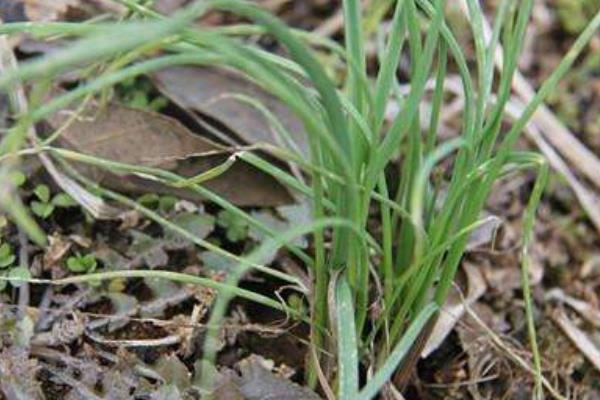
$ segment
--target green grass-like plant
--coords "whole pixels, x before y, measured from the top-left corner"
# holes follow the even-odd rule
[[[306,160],[291,147],[279,149],[276,154],[305,172],[309,186],[249,151],[238,157],[270,174],[311,200],[314,222],[281,235],[202,186],[205,179],[187,179],[163,170],[114,162],[59,148],[39,139],[31,152],[49,153],[75,179],[104,197],[131,207],[203,248],[233,259],[240,265],[223,283],[166,271],[117,271],[77,276],[47,283],[61,284],[127,277],[158,277],[208,286],[220,292],[211,315],[204,351],[207,361],[214,362],[218,324],[231,297],[241,296],[310,321],[313,356],[307,379],[311,385],[316,384],[316,365],[330,365],[333,356],[337,367],[324,369],[340,399],[369,399],[375,397],[400,366],[410,369],[450,290],[470,234],[480,223],[479,218],[494,184],[515,171],[534,168],[539,174],[525,218],[523,281],[528,290],[527,253],[536,209],[547,174],[546,163],[535,153],[515,151],[516,142],[538,106],[551,93],[600,25],[600,14],[593,19],[517,121],[503,132],[504,116],[534,0],[500,0],[489,36],[484,30],[484,14],[477,0],[467,0],[476,58],[474,71],[467,62],[466,55],[445,20],[445,0],[377,1],[377,11],[364,17],[359,0],[343,0],[345,46],[293,29],[251,3],[238,0],[197,1],[168,19],[134,0],[118,0],[131,10],[128,20],[117,23],[19,23],[0,25],[0,33],[26,32],[43,39],[60,35],[76,39],[72,46],[49,57],[34,60],[0,76],[0,89],[9,91],[72,67],[86,65],[89,78],[76,88],[31,110],[3,137],[0,146],[0,179],[3,185],[14,164],[4,162],[22,151],[28,127],[62,108],[138,76],[174,65],[221,66],[236,69],[286,104],[303,123],[310,147],[310,159]],[[231,254],[209,242],[196,238],[140,203],[95,185],[70,167],[71,162],[81,162],[125,173],[142,174],[176,187],[182,185],[196,191],[272,239],[244,258]],[[310,316],[304,316],[281,302],[237,287],[238,282],[252,268],[289,282],[309,298]],[[463,88],[464,104],[460,137],[444,142],[438,136],[440,114],[444,107],[444,83],[450,63],[458,70]],[[310,290],[298,278],[262,265],[267,255],[283,245],[305,263],[313,278]],[[366,37],[390,6],[393,14],[389,32],[383,36],[378,69],[374,77],[367,73]],[[314,46],[342,57],[347,66],[345,85],[338,88],[314,55]],[[191,22],[211,9],[236,14],[254,23],[222,27],[193,28]],[[0,203],[8,214],[38,241],[42,240],[26,210],[11,198]],[[242,38],[252,34],[270,34],[288,51],[289,57],[271,54]],[[530,335],[537,373],[536,396],[542,396],[542,377],[531,314],[531,298],[526,296]],[[402,53],[410,60],[409,94],[400,93],[397,73]],[[431,178],[432,172],[442,160],[451,160],[448,182]],[[376,237],[367,228],[371,209],[377,207],[382,233]],[[311,233],[314,250],[309,253],[294,246],[294,237]],[[421,104],[430,100],[432,110],[427,128],[422,129]],[[392,98],[401,111],[392,121],[385,121],[386,106]],[[366,385],[360,388],[360,364],[375,372]],[[388,168],[399,168],[399,182],[391,182],[385,177]],[[493,67],[497,51],[503,56],[503,67],[499,72]],[[430,98],[426,83],[436,81]],[[378,310],[377,319],[369,315],[374,305]],[[163,55],[147,58],[161,48]],[[288,137],[281,124],[275,129]],[[325,239],[329,229],[331,241]]]

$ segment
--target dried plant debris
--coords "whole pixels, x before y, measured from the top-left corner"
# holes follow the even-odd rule
[[[273,364],[259,356],[253,355],[248,358],[241,361],[236,365],[240,375],[234,371],[230,370],[223,372],[217,381],[218,385],[213,395],[219,395],[219,398],[234,399],[257,400],[317,400],[321,398],[318,395],[309,389],[298,385],[285,378],[273,373]]]
[[[0,388],[7,399],[44,399],[41,388],[41,384],[37,381],[36,377],[40,367],[37,360],[30,358],[29,352],[25,348],[13,346],[1,349],[0,356]]]
[[[196,112],[205,117],[211,118],[227,128],[235,137],[229,138],[231,143],[251,145],[269,144],[273,146],[296,151],[305,155],[309,154],[308,139],[299,120],[285,105],[262,89],[256,84],[237,73],[224,69],[205,67],[175,67],[156,72],[152,77],[154,82],[163,94],[184,109]]]
[[[176,120],[160,114],[110,103],[102,110],[92,107],[67,128],[58,141],[62,146],[85,154],[112,161],[133,165],[158,168],[173,172],[185,178],[195,177],[225,163],[234,151],[193,133]],[[235,204],[245,206],[274,206],[288,204],[293,201],[288,191],[272,177],[238,159],[230,168],[209,180],[202,182],[203,186]],[[87,165],[80,165],[81,171],[96,182],[110,188],[123,192],[138,194],[150,193],[165,194],[193,201],[202,201],[206,198],[194,190],[166,185],[156,180],[146,179],[140,174],[124,173],[117,174],[104,169]],[[72,114],[66,110],[52,117],[50,122],[55,129],[61,126]]]
[[[70,8],[76,7],[80,4],[80,0],[55,0],[51,1],[43,0],[0,0],[0,18],[5,22],[35,21],[40,22],[47,22],[56,21],[62,19]]]

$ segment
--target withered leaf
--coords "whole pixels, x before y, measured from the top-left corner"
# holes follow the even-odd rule
[[[267,92],[238,73],[228,70],[210,67],[195,67],[185,66],[165,69],[155,73],[152,77],[154,83],[162,93],[180,107],[184,109],[193,111],[217,121],[239,137],[234,138],[245,144],[252,145],[262,143],[266,143],[279,147],[285,147],[282,141],[263,112],[253,105],[235,96],[241,95],[259,103],[273,114],[288,131],[297,149],[304,155],[309,155],[309,145],[301,122],[291,111],[288,107]]]
[[[110,103],[102,110],[92,108],[67,128],[60,139],[60,144],[66,148],[105,159],[124,163],[165,169],[186,177],[194,177],[223,163],[232,153],[226,148],[193,133],[175,119],[151,112]],[[241,161],[237,161],[234,165],[222,174],[203,183],[203,186],[239,206],[275,206],[292,203],[292,197],[285,187],[272,177]],[[134,194],[149,193],[168,194],[192,201],[204,200],[198,193],[186,188],[176,188],[135,175],[122,175],[94,167],[81,165],[81,171],[90,178],[102,185],[115,190]],[[68,113],[62,112],[52,117],[49,122],[55,129],[68,118]]]
[[[79,2],[78,0],[55,0],[50,2],[45,0],[22,0],[24,3],[27,16],[32,21],[46,22],[59,20],[66,14],[69,8],[77,6]]]
[[[5,347],[0,354],[0,392],[4,394],[8,399],[43,399],[44,397],[40,384],[36,378],[37,373],[40,367],[37,360],[29,357],[28,351],[24,348],[15,346],[11,347]]]
[[[0,17],[4,23],[19,22],[26,21],[27,17],[25,14],[25,7],[23,2],[11,0],[0,0]]]
[[[70,7],[74,7],[79,4],[79,0],[55,0],[51,1],[45,0],[0,0],[0,17],[5,22],[33,21],[40,22],[47,22],[59,20],[65,15]]]
[[[181,390],[187,389],[191,384],[191,374],[185,365],[179,359],[175,354],[165,354],[160,357],[155,366],[154,369],[162,376],[166,383],[172,385]]]
[[[244,397],[248,400],[318,400],[321,398],[317,394],[308,388],[299,385],[289,380],[274,374],[264,367],[260,357],[256,356],[252,356],[247,359],[241,361],[238,365],[242,376],[237,380],[239,388]]]

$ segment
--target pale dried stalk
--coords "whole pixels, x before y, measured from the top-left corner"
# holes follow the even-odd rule
[[[532,118],[532,122],[538,127],[540,134],[580,172],[588,178],[600,190],[600,159],[581,142],[555,115],[548,107],[542,104]],[[535,90],[517,69],[515,73],[512,84],[513,89],[517,96],[526,104],[530,102],[535,96]],[[485,39],[488,43],[491,40],[492,30],[488,21],[483,17],[483,27]],[[495,63],[497,68],[501,70],[503,66],[502,46],[498,46],[495,55]],[[461,8],[467,19],[469,18],[468,7],[465,0],[461,0],[460,3]]]
[[[48,155],[40,151],[37,154],[43,166],[56,183],[64,192],[68,194],[95,218],[100,219],[114,219],[119,213],[119,211],[109,206],[100,198],[92,194],[76,182],[68,177],[58,170],[53,161]],[[8,43],[6,35],[0,35],[0,74],[4,74],[7,71],[18,68],[18,63],[11,48]],[[22,85],[14,85],[10,93],[15,110],[13,111],[20,116],[28,114],[28,102]],[[34,149],[39,149],[37,134],[34,126],[30,125],[28,132],[28,139]]]
[[[577,327],[566,315],[563,311],[557,311],[552,316],[552,318],[557,325],[561,328],[566,335],[571,341],[583,354],[598,371],[600,371],[600,351],[584,332]]]

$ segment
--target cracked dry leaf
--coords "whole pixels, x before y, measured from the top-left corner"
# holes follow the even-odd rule
[[[265,360],[261,357],[254,355],[246,359],[239,362],[238,366],[242,376],[236,379],[240,391],[246,400],[320,400],[319,396],[309,388],[303,387],[289,380],[275,374],[265,368]]]
[[[21,0],[24,4],[25,13],[30,21],[43,22],[50,22],[60,20],[67,12],[69,8],[78,6],[80,2],[79,0],[54,0],[50,1],[46,0]]]
[[[174,354],[164,354],[159,359],[154,367],[155,371],[161,375],[167,384],[175,387],[181,391],[184,391],[191,386],[191,381],[192,375],[184,363]]]
[[[5,395],[7,399],[28,399],[35,400],[44,398],[40,383],[36,379],[36,375],[39,369],[38,361],[29,357],[28,350],[14,346],[4,348],[0,354],[0,391]]]
[[[464,298],[458,292],[459,289],[455,288],[448,297],[441,311],[438,319],[424,348],[421,353],[421,358],[426,358],[438,348],[439,348],[444,341],[454,328],[458,322],[466,312],[466,308],[471,306],[485,293],[487,286],[484,278],[478,266],[465,262],[461,265],[467,282],[467,292]]]
[[[581,352],[596,370],[600,372],[600,350],[598,347],[586,333],[582,330],[561,310],[557,310],[551,315],[553,320],[560,328],[564,333]]]
[[[305,156],[309,155],[309,145],[300,120],[279,100],[240,74],[226,69],[209,67],[184,67],[167,68],[152,75],[153,81],[162,93],[183,109],[194,111],[225,126],[235,137],[227,137],[231,142],[252,145],[263,143],[294,150]],[[285,140],[277,132],[265,112],[250,102],[255,102],[269,111],[288,132],[291,137],[291,144],[287,145]]]
[[[204,239],[213,231],[215,223],[215,218],[208,214],[188,213],[180,213],[171,220],[173,223],[199,239]],[[170,249],[181,249],[195,245],[190,240],[175,232],[168,230],[165,232],[164,239],[165,245]]]
[[[132,267],[136,267],[140,265],[145,264],[152,269],[165,266],[168,262],[168,256],[165,250],[165,244],[161,239],[157,239],[138,231],[131,231],[131,236],[133,237],[133,241],[128,251],[128,256],[133,257],[129,264]]]
[[[109,104],[102,110],[91,107],[64,131],[59,140],[60,146],[89,155],[117,162],[166,170],[187,178],[195,177],[224,163],[231,156],[232,150],[193,133],[177,120],[160,114],[115,104]],[[273,177],[242,161],[238,160],[222,174],[201,183],[203,187],[239,206],[278,206],[292,203],[293,199],[287,189]],[[151,193],[173,196],[195,202],[205,201],[204,197],[190,189],[170,186],[144,176],[111,171],[77,163],[79,170],[97,183],[111,189],[136,195]],[[59,127],[71,116],[70,111],[63,110],[48,120],[53,129]]]

